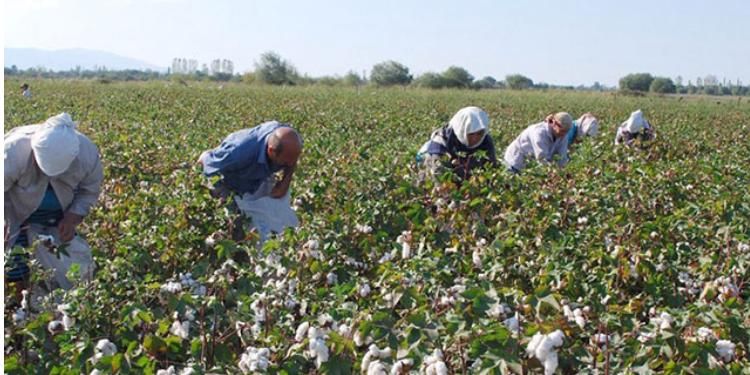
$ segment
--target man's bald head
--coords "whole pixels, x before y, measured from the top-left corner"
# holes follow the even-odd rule
[[[296,165],[302,150],[302,140],[297,131],[290,127],[279,127],[269,137],[267,149],[267,153],[272,162],[283,167],[290,167]]]

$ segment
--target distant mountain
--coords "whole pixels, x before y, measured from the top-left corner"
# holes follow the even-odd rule
[[[128,69],[166,71],[165,67],[158,66],[139,60],[103,51],[83,49],[46,50],[29,48],[4,48],[5,57],[3,66],[8,67],[15,65],[20,69],[42,66],[50,70],[57,71],[75,69],[77,65],[84,69],[92,69],[96,67],[104,67],[108,70],[121,70]]]

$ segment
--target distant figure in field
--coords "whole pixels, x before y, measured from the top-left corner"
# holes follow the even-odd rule
[[[471,169],[489,163],[496,164],[496,152],[492,137],[489,133],[490,120],[486,112],[479,107],[466,107],[461,109],[451,118],[449,122],[433,132],[428,140],[420,149],[417,154],[417,160],[424,165],[428,172],[434,175],[440,172],[443,168],[443,161],[448,158],[452,168],[461,178],[468,178]],[[476,158],[472,156],[481,149],[487,153],[486,158]]]
[[[22,91],[22,96],[24,96],[26,98],[31,98],[32,95],[31,92],[29,85],[26,83],[25,83],[21,85],[20,88]]]
[[[34,256],[43,267],[54,270],[54,281],[62,288],[69,289],[72,285],[65,275],[73,263],[80,264],[80,276],[85,280],[92,276],[94,267],[90,247],[77,233],[76,228],[99,198],[103,176],[103,171],[97,147],[84,135],[75,130],[76,125],[66,112],[47,119],[43,124],[22,126],[10,130],[4,137],[4,194],[5,246],[19,246],[27,248],[43,237],[51,237],[47,244],[39,244],[34,251]],[[26,261],[27,255],[16,255],[7,262],[12,266],[6,267],[5,276],[7,282],[25,281],[30,271]],[[53,246],[66,245],[67,255],[51,251]]]
[[[643,113],[640,109],[631,113],[629,118],[618,127],[615,139],[615,145],[626,144],[624,145],[631,146],[636,139],[643,141],[655,139],[655,128],[643,117]]]
[[[296,227],[299,223],[296,215],[290,206],[290,197],[289,188],[303,145],[301,137],[291,126],[275,121],[270,121],[252,128],[240,130],[227,136],[217,148],[202,153],[199,158],[205,176],[221,175],[221,179],[214,187],[212,195],[225,198],[234,193],[234,201],[241,212],[252,219],[252,224],[261,236],[261,243],[265,241],[272,232],[278,233],[289,227]],[[282,173],[281,179],[276,179],[277,171]]]
[[[554,155],[559,155],[558,165],[562,167],[566,165],[568,161],[568,140],[567,135],[573,124],[572,118],[567,112],[560,112],[549,116],[542,122],[531,125],[524,130],[507,148],[504,155],[504,161],[510,172],[519,173],[526,167],[526,159],[532,158],[542,163],[552,163]]]

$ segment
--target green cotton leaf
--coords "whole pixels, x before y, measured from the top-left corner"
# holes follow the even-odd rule
[[[541,310],[543,307],[543,305],[547,305],[551,306],[557,310],[558,312],[562,309],[561,307],[555,298],[553,294],[549,294],[546,296],[538,299],[536,307],[536,312],[537,316],[541,316]]]
[[[214,353],[216,360],[220,363],[227,363],[232,361],[232,355],[231,351],[227,345],[223,343],[219,343],[214,348]]]
[[[167,348],[166,343],[162,339],[157,336],[153,335],[147,335],[144,339],[143,345],[146,350],[153,355],[157,355],[166,352]]]

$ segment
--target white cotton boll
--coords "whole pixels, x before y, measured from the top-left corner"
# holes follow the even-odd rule
[[[661,330],[671,329],[671,324],[673,320],[672,316],[666,312],[662,312],[660,315],[660,324],[659,326]]]
[[[724,362],[730,362],[734,358],[735,352],[735,344],[730,341],[726,340],[718,340],[715,345],[717,353]]]
[[[716,337],[714,333],[710,328],[704,327],[700,327],[697,331],[697,336],[703,341],[707,341]]]
[[[347,324],[341,324],[338,328],[338,332],[341,336],[346,337],[350,337],[351,335],[351,327]]]
[[[174,366],[171,366],[167,369],[161,369],[157,371],[156,375],[176,375]]]
[[[101,371],[97,369],[93,369],[89,374],[90,375],[103,375],[105,374]]]
[[[29,310],[28,295],[29,294],[28,290],[23,290],[21,291],[22,295],[21,308],[25,310]]]
[[[606,296],[602,298],[600,302],[601,302],[602,305],[607,305],[611,297],[610,295],[606,295]]]
[[[179,375],[194,375],[195,371],[192,367],[186,367],[181,371],[180,371]]]
[[[338,278],[336,274],[332,272],[331,272],[326,275],[327,284],[329,285],[333,285],[337,283],[338,282]]]
[[[383,363],[379,361],[374,361],[369,364],[367,368],[367,375],[388,375],[388,373],[387,369]]]
[[[584,216],[577,219],[577,223],[580,225],[586,225],[588,222],[588,218]]]
[[[555,372],[558,366],[558,355],[556,352],[552,352],[543,360],[543,364],[545,371],[545,375],[553,375]]]
[[[215,245],[216,241],[213,234],[212,234],[207,237],[206,236],[205,242],[204,240],[206,246],[211,247],[212,247]]]
[[[441,360],[440,360],[428,366],[426,373],[428,375],[448,375],[448,369],[445,363]]]
[[[403,243],[402,245],[401,254],[401,258],[404,259],[409,259],[411,255],[411,245],[408,243]]]
[[[371,290],[369,284],[365,283],[364,284],[359,286],[358,291],[359,295],[364,298],[365,297],[366,297],[370,294]]]
[[[22,309],[17,309],[13,314],[13,322],[16,324],[22,323],[26,318],[26,312]]]
[[[563,307],[563,313],[566,318],[570,319],[573,317],[573,313],[571,309],[568,304],[564,304]]]
[[[316,239],[310,239],[305,243],[303,247],[308,249],[311,250],[318,250],[319,248],[319,241]]]
[[[653,231],[652,231],[649,236],[652,240],[656,239],[659,236],[657,232]]]
[[[64,314],[62,320],[65,330],[70,330],[75,324],[75,319],[69,316]]]
[[[47,329],[50,334],[54,335],[59,333],[66,329],[65,328],[62,322],[58,320],[53,320],[48,323]]]
[[[182,339],[188,339],[189,335],[190,322],[188,321],[180,322],[179,320],[175,320],[171,326],[169,332],[173,335],[180,337]]]
[[[371,226],[367,225],[363,225],[357,224],[356,226],[355,224],[355,229],[359,232],[363,234],[370,234],[373,230],[373,228]]]
[[[168,292],[174,294],[180,293],[182,290],[182,284],[178,282],[171,281],[161,285],[160,290],[163,292]]]
[[[481,268],[483,264],[482,262],[481,253],[477,250],[475,249],[472,254],[472,262],[475,268]]]
[[[355,330],[353,337],[353,340],[356,346],[359,347],[366,345],[367,345],[373,342],[373,338],[370,336],[364,337],[359,330]]]
[[[598,345],[606,345],[608,342],[612,341],[611,340],[610,336],[605,334],[599,333],[600,334],[596,334],[592,337],[592,341]]]
[[[510,331],[514,332],[518,332],[520,328],[520,326],[518,318],[514,316],[507,319],[503,321],[503,323]]]
[[[738,251],[743,252],[750,252],[750,244],[744,243],[739,243],[737,249],[738,247]]]
[[[190,321],[194,321],[195,319],[195,315],[196,311],[195,310],[191,308],[187,308],[184,315],[186,319]]]
[[[95,347],[95,350],[105,356],[114,355],[117,351],[117,347],[111,342],[107,339],[100,339],[97,343]]]
[[[266,348],[259,349],[251,346],[246,348],[240,359],[238,366],[243,374],[247,374],[252,373],[265,371],[269,365],[269,359],[270,351]]]

